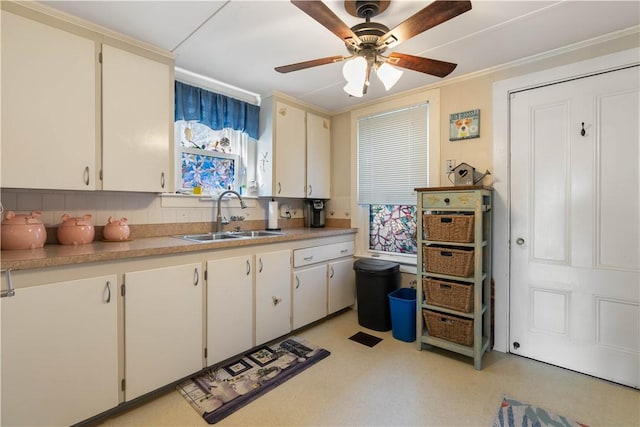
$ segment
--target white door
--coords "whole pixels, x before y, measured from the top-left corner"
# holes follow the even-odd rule
[[[318,265],[303,268],[294,271],[293,284],[293,329],[297,329],[308,324],[327,316],[327,265],[323,263]]]
[[[120,191],[166,192],[171,190],[171,154],[173,150],[173,85],[171,77],[171,66],[103,43],[102,48],[103,59],[102,70],[102,120],[103,190]]]
[[[291,257],[289,249],[280,251],[257,253],[255,261],[255,344],[259,345],[289,333],[291,329]]]
[[[355,272],[353,269],[354,258],[348,258],[342,260],[334,261],[329,263],[329,278],[328,313],[331,314],[349,306],[354,305],[356,297],[355,278]]]
[[[249,349],[253,347],[253,270],[252,255],[233,257],[207,262],[207,367]]]
[[[306,193],[306,197],[316,199],[330,199],[330,181],[331,177],[330,162],[331,157],[330,140],[330,120],[307,112],[306,119],[307,117],[306,171],[307,182]]]
[[[525,91],[511,96],[511,173],[510,346],[511,352],[634,387],[640,387],[640,346],[639,153],[639,67],[627,69]]]
[[[305,173],[306,145],[306,132],[305,111],[277,101],[275,114],[275,173],[276,177],[273,192],[276,197],[285,197],[304,198],[306,193]]]
[[[110,275],[18,289],[13,297],[1,299],[2,313],[1,329],[2,339],[2,414],[0,426],[59,426],[75,424],[118,405],[118,393],[117,282],[115,275]]]
[[[1,10],[1,83],[2,103],[1,138],[2,166],[1,171],[3,188],[30,188],[80,190],[96,190],[96,95],[96,46],[95,41]]]
[[[203,368],[203,291],[201,265],[200,263],[125,273],[125,370],[126,382],[125,397],[128,401],[182,378]]]

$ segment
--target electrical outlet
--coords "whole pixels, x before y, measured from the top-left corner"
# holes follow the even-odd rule
[[[451,160],[446,160],[445,165],[445,171],[448,172],[453,172],[453,170],[456,166],[456,161],[453,159],[449,159]]]

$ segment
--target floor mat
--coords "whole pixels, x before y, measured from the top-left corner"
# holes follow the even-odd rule
[[[373,347],[383,340],[382,339],[363,332],[359,332],[354,335],[348,338],[349,339],[369,347]]]
[[[503,398],[493,423],[491,427],[587,427],[586,425],[575,421],[542,408],[512,398],[505,395]]]
[[[183,382],[177,386],[177,390],[210,425],[216,423],[266,392],[288,380],[304,370],[330,355],[329,351],[318,347],[299,337],[290,337],[274,345],[261,347],[223,366],[209,369],[197,376]]]

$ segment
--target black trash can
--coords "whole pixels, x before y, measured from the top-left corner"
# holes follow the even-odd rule
[[[358,320],[360,325],[367,328],[378,331],[387,331],[391,329],[390,307],[387,295],[399,287],[401,280],[398,263],[373,259],[360,259],[354,262],[354,269],[356,273],[356,285]]]

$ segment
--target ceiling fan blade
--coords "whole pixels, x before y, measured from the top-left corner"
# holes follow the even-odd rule
[[[282,66],[276,67],[275,70],[281,73],[286,73],[300,70],[313,67],[342,61],[347,58],[339,54],[338,56],[327,57],[308,61],[293,64]]]
[[[398,44],[410,38],[442,23],[459,15],[470,10],[472,6],[470,1],[453,1],[437,0],[432,3],[401,23],[381,37],[381,42],[391,46]]]
[[[360,40],[353,31],[330,10],[325,4],[320,1],[298,0],[291,0],[292,5],[293,4],[312,18],[325,27],[345,42],[352,44],[359,44]]]
[[[389,58],[387,62],[393,65],[432,75],[443,78],[450,74],[457,66],[457,64],[426,58],[396,52],[392,52],[388,57]]]

